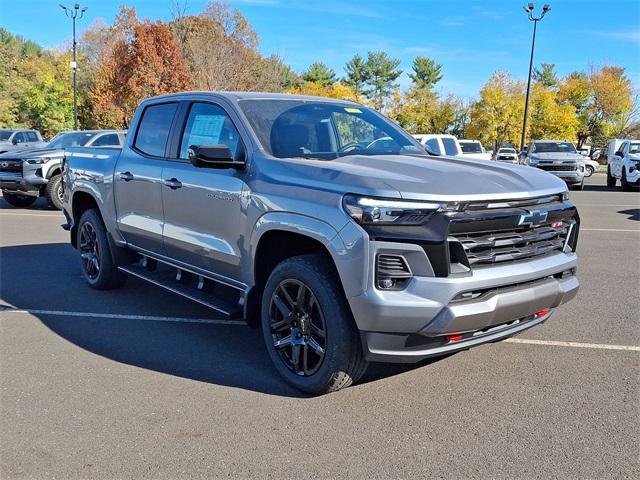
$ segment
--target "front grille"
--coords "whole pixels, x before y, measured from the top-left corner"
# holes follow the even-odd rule
[[[18,173],[22,174],[22,160],[6,160],[4,161],[0,160],[0,173],[5,173],[9,172],[14,173]]]
[[[495,202],[496,208],[480,209],[482,205],[469,205],[465,211],[451,216],[448,241],[449,261],[449,274],[459,270],[459,265],[469,268],[528,259],[564,250],[567,246],[574,249],[577,238],[578,217],[575,207],[568,202],[564,202],[556,196],[520,201]],[[487,207],[495,204],[485,203]]]
[[[515,158],[514,157],[504,156],[498,156],[498,159],[501,160],[515,160]]]
[[[562,250],[569,228],[569,224],[561,223],[558,227],[544,226],[528,229],[520,229],[509,232],[468,234],[455,236],[453,240],[459,242],[463,247],[469,265],[496,263],[528,258],[545,254],[555,250]]]
[[[14,172],[0,171],[0,179],[11,179],[22,178],[23,176],[22,172]]]
[[[577,169],[577,165],[573,164],[567,164],[565,165],[538,165],[538,169],[539,168],[546,171],[576,171]]]

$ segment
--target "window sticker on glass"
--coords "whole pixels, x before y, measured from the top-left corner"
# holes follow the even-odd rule
[[[345,107],[344,110],[349,113],[362,113],[362,111],[360,109],[351,107]]]
[[[189,141],[191,145],[218,144],[220,141],[220,135],[226,118],[222,115],[201,114],[203,115],[195,115],[189,137]]]

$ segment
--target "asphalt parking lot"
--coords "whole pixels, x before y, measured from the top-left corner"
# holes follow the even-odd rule
[[[606,189],[604,174],[590,178],[584,192],[570,192],[583,220],[579,246],[581,291],[576,299],[558,311],[548,322],[509,341],[485,346],[417,366],[373,365],[360,385],[318,399],[305,396],[285,385],[272,367],[258,331],[241,325],[204,322],[215,318],[210,311],[131,278],[123,290],[95,292],[85,284],[66,233],[59,226],[64,218],[41,200],[32,208],[18,211],[0,199],[0,477],[4,478],[146,478],[217,477],[422,478],[639,478],[640,467],[640,193]]]

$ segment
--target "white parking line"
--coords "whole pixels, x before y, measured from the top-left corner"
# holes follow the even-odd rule
[[[22,309],[4,306],[3,310],[0,305],[0,317],[3,314],[22,314],[43,315],[96,318],[141,320],[148,321],[174,322],[181,323],[202,323],[219,325],[246,326],[245,322],[241,320],[223,320],[196,318],[172,317],[137,315],[84,312],[49,310],[33,309]],[[603,344],[539,340],[516,338],[508,338],[503,342],[511,343],[578,348],[627,351],[640,352],[640,346],[635,346]]]
[[[640,352],[640,346],[613,345],[611,344],[598,344],[588,343],[570,342],[556,341],[538,340],[515,338],[510,338],[505,340],[505,342],[512,343],[526,344],[539,345],[552,346],[597,349],[631,351]]]
[[[237,320],[205,319],[201,318],[168,317],[160,316],[133,315],[89,312],[62,311],[54,310],[29,309],[6,308],[0,310],[0,316],[6,313],[61,316],[98,318],[139,320],[150,321],[175,322],[182,323],[204,323],[220,325],[238,325],[236,326],[246,325],[245,321]]]
[[[57,218],[63,219],[64,218],[61,214],[51,213],[53,214],[39,213],[24,213],[4,212],[0,212],[0,215],[11,216],[33,216]]]
[[[590,228],[580,228],[580,231],[593,231],[614,232],[631,232],[640,233],[640,229],[610,229]]]

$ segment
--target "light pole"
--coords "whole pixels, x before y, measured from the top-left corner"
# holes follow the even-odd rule
[[[76,3],[72,9],[60,4],[59,5],[64,11],[67,17],[72,18],[73,30],[73,59],[71,63],[71,67],[73,71],[73,93],[74,115],[74,130],[78,130],[77,101],[77,72],[76,49],[77,42],[76,41],[76,18],[82,18],[87,7],[80,8],[80,5]]]
[[[524,149],[528,112],[528,107],[530,91],[532,72],[533,60],[535,44],[536,32],[537,23],[550,11],[550,5],[546,4],[543,6],[541,15],[536,18],[533,13],[534,9],[534,4],[530,2],[527,6],[523,7],[528,16],[529,20],[534,22],[533,34],[529,67],[527,87],[526,91],[524,115],[520,146],[520,150]]]

